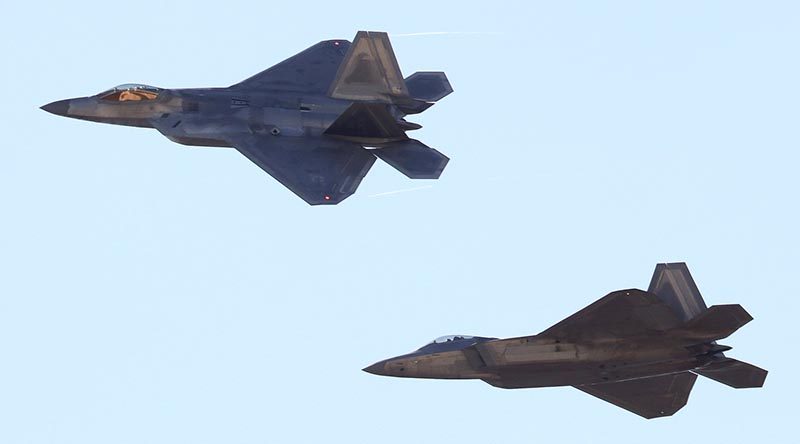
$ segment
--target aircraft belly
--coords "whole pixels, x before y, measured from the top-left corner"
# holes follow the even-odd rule
[[[489,383],[498,387],[507,388],[528,388],[554,386],[581,385],[620,381],[677,373],[694,369],[698,363],[692,359],[677,359],[672,360],[641,362],[610,361],[604,362],[543,363],[517,366],[512,366],[496,369],[494,379],[484,379]]]
[[[486,382],[494,386],[502,388],[530,388],[575,385],[579,380],[582,385],[603,380],[596,375],[596,369],[587,366],[565,365],[551,365],[543,364],[533,368],[526,366],[501,369],[495,373],[493,378],[484,378]]]
[[[183,145],[215,147],[229,147],[233,146],[222,136],[231,133],[247,131],[247,128],[240,116],[232,118],[199,117],[191,114],[181,113],[165,113],[160,117],[151,121],[152,126],[170,140]]]
[[[229,142],[220,139],[196,137],[186,137],[170,135],[165,136],[173,142],[183,145],[191,146],[212,147],[220,147],[229,148],[234,147]]]
[[[303,121],[300,109],[268,108],[258,108],[251,110],[250,123],[250,128],[252,132],[269,132],[274,135],[296,137],[306,135],[303,125]]]

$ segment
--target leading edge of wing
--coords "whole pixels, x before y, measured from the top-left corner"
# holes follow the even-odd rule
[[[614,291],[542,332],[540,336],[577,341],[582,340],[590,340],[598,338],[614,338],[638,335],[650,331],[664,331],[678,326],[680,321],[670,307],[653,294],[636,289]]]
[[[351,45],[348,40],[327,40],[322,41],[283,61],[238,83],[231,86],[231,88],[252,88],[262,90],[277,90],[308,93],[326,94],[336,75],[340,65]]]
[[[375,161],[375,156],[360,145],[322,137],[295,137],[248,134],[240,136],[230,136],[228,139],[237,150],[310,205],[326,205],[337,204],[353,194]]]

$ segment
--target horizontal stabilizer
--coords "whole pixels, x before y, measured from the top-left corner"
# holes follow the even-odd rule
[[[711,341],[725,338],[753,319],[741,305],[735,304],[727,305],[715,305],[711,307],[685,324],[684,328],[688,333],[691,338],[703,341]]]
[[[387,34],[383,32],[375,32],[359,31],[338,69],[336,76],[330,87],[329,96],[333,98],[355,101],[376,101],[386,103],[392,103],[395,97],[408,98],[408,92],[397,61]]]
[[[751,364],[729,358],[724,358],[714,361],[701,369],[693,370],[694,373],[701,375],[734,388],[753,388],[762,387],[768,373],[767,371]]]
[[[453,90],[444,72],[416,72],[404,80],[408,89],[409,95],[413,98],[419,100],[423,100],[427,102],[435,102],[449,95]]]
[[[672,415],[685,406],[696,379],[695,375],[689,372],[616,382],[579,386],[574,387],[578,389],[648,419]]]
[[[382,148],[371,150],[375,155],[411,179],[438,179],[449,161],[448,157],[416,140],[412,139],[407,139],[401,141],[385,144]]]

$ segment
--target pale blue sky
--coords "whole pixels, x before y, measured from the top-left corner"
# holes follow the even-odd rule
[[[798,153],[800,8],[796,2],[556,2],[434,2],[419,2],[222,2],[215,6],[193,2],[16,2],[6,6],[0,31],[3,59],[2,149],[0,155],[0,443],[190,443],[447,442],[470,443],[563,442],[792,441],[796,422],[799,312]],[[447,31],[488,33],[392,38],[404,74],[431,69],[446,71],[456,92],[413,120],[425,125],[415,136],[453,158],[439,182],[413,182],[378,161],[355,195],[337,207],[309,207],[233,150],[177,146],[152,130],[110,126],[59,118],[37,108],[52,100],[92,94],[121,82],[142,82],[170,88],[231,85],[325,38],[352,38],[359,29],[404,33]],[[365,364],[410,351],[439,335],[457,333],[504,337],[537,333],[614,289],[646,286],[657,261],[687,261],[708,304],[741,303],[756,319],[723,343],[734,346],[730,355],[771,370],[763,390],[737,390],[699,378],[687,407],[671,418],[648,421],[570,388],[503,391],[477,381],[435,381],[382,378],[359,371]],[[433,187],[385,196],[373,195],[426,185]]]

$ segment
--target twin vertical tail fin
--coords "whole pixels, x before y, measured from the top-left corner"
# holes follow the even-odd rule
[[[688,337],[700,343],[712,343],[716,340],[726,338],[754,318],[740,304],[718,305],[707,308],[705,303],[685,263],[670,263],[668,264],[658,264],[648,290],[672,308],[686,324],[682,327]],[[709,364],[692,372],[735,388],[751,388],[763,386],[768,372],[756,366],[727,357],[721,352],[717,352],[712,355]],[[718,346],[723,350],[729,347]]]
[[[410,111],[420,112],[453,91],[444,72],[417,72],[404,79],[387,34],[382,32],[359,31],[339,67],[336,75],[329,89],[329,96],[333,98],[355,101],[390,103],[406,108]]]
[[[336,75],[330,87],[329,96],[333,98],[355,101],[365,101],[391,103],[396,99],[408,97],[408,91],[387,34],[383,32],[377,32],[359,31],[340,65]]]
[[[371,151],[378,157],[408,177],[414,179],[438,179],[448,162],[448,157],[418,141],[407,137],[405,131],[418,129],[422,126],[403,120],[404,115],[420,113],[451,92],[452,88],[443,72],[417,72],[404,79],[386,33],[359,31],[344,57],[327,94],[333,98],[347,100],[354,102],[325,131],[326,135],[378,148]]]
[[[705,311],[707,307],[685,263],[663,263],[657,265],[647,292],[657,295],[660,300],[668,305],[681,321],[686,322]]]

